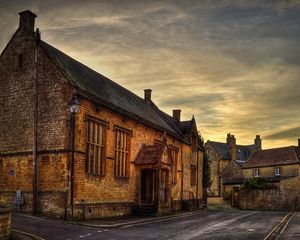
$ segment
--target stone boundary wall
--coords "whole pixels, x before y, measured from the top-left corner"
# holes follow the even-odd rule
[[[108,203],[102,202],[104,203],[87,203],[75,204],[74,209],[74,217],[78,219],[95,218],[119,217],[120,216],[130,215],[132,213],[132,209],[134,204],[133,202],[112,202]]]
[[[11,218],[11,213],[10,209],[3,207],[0,206],[0,239],[3,240],[8,240],[10,237]]]
[[[50,190],[48,191],[39,191],[38,196],[38,212],[48,216],[51,216],[57,218],[64,218],[65,212],[66,196],[67,192],[63,191],[54,191]],[[0,204],[7,206],[12,209],[13,212],[18,212],[18,207],[14,203],[14,198],[17,192],[13,191],[0,191]],[[31,213],[32,211],[32,191],[22,191],[22,196],[24,200],[24,204],[20,208],[20,212]]]
[[[286,191],[278,189],[242,189],[239,191],[238,198],[239,208],[246,210],[257,210],[280,211],[295,211],[300,210],[300,204],[299,199],[296,194],[292,191]]]

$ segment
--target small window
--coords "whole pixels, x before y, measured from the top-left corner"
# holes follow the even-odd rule
[[[190,185],[192,186],[195,186],[196,184],[197,171],[197,167],[195,165],[191,165],[191,174],[190,179],[191,177],[190,181]]]
[[[260,175],[259,169],[254,169],[254,177],[259,177]]]
[[[178,148],[172,147],[170,147],[172,162],[173,160],[173,172],[172,177],[173,183],[176,183],[177,182],[177,178],[178,164],[178,152],[179,152]]]
[[[21,54],[18,54],[17,59],[17,67],[21,69],[23,68],[23,54],[19,53]]]
[[[280,171],[280,167],[275,167],[275,176],[280,176],[281,175]]]
[[[116,129],[116,133],[115,152],[115,167],[114,171],[115,173],[115,177],[126,178],[130,177],[129,176],[129,171],[130,167],[129,164],[130,140],[131,135],[130,131],[128,131],[120,129]]]

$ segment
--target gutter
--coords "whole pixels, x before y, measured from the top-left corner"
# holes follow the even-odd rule
[[[175,133],[174,133],[167,129],[151,122],[143,119],[142,118],[123,109],[115,106],[100,99],[78,88],[76,88],[77,96],[79,96],[83,99],[87,100],[93,103],[104,107],[117,113],[118,114],[131,118],[131,119],[146,125],[147,126],[155,129],[159,131],[164,132],[166,131],[169,135],[179,140],[183,143],[187,144],[183,137],[181,137]]]

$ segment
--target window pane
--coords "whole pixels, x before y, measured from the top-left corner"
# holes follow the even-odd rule
[[[90,141],[92,144],[93,140],[93,135],[94,137],[93,128],[93,124],[94,123],[90,122]]]
[[[121,140],[120,136],[120,132],[118,130],[117,133],[117,147],[116,145],[117,149],[120,149],[120,138]]]
[[[121,176],[125,176],[124,167],[125,169],[125,154],[123,151],[121,155],[122,156],[121,159]]]
[[[90,157],[89,159],[90,163],[90,173],[93,174],[94,172],[94,146],[92,145],[90,145],[90,149],[89,153]]]
[[[125,156],[125,176],[128,176],[128,153],[126,153]]]
[[[118,159],[117,166],[117,175],[120,176],[120,153],[121,152],[117,151],[117,161]]]
[[[99,135],[98,128],[98,124],[95,124],[95,141],[97,145],[99,142]]]
[[[99,143],[102,147],[103,143],[103,126],[101,125],[99,125]]]
[[[95,174],[99,174],[99,147],[94,147],[96,148],[95,151]]]
[[[100,174],[103,175],[103,168],[104,154],[103,147],[101,147],[100,150]]]
[[[89,145],[87,142],[87,149],[86,153],[87,151],[86,162],[86,167],[85,165],[86,169],[86,173],[89,173]]]
[[[90,140],[90,123],[88,120],[87,125],[87,142],[91,141]]]

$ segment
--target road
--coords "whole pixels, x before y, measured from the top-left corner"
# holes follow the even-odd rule
[[[293,240],[300,239],[300,212],[295,212],[293,216],[289,222],[286,228],[280,238],[280,240]]]
[[[174,239],[177,240],[208,239],[221,240],[249,239],[254,240],[264,239],[268,234],[284,217],[288,213],[282,212],[271,212],[249,211],[234,210],[230,211],[213,211],[203,212],[194,215],[181,218],[169,219],[148,223],[137,224],[125,226],[115,229],[102,229],[76,225],[68,224],[60,221],[39,219],[26,216],[18,216],[14,215],[12,219],[12,227],[16,229],[34,234],[48,240],[61,240],[59,239],[68,240],[82,239],[85,240],[100,239],[121,240],[133,239],[158,240]]]

